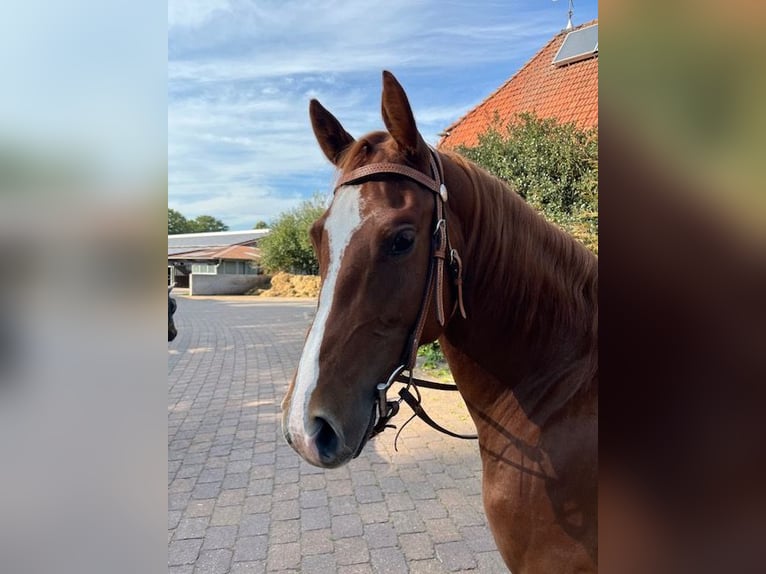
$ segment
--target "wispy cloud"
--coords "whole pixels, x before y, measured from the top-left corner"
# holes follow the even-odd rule
[[[169,205],[191,217],[208,212],[235,228],[249,227],[259,219],[271,219],[298,201],[330,186],[332,171],[313,140],[307,111],[309,98],[317,98],[331,110],[351,133],[358,135],[383,127],[379,116],[380,70],[392,69],[408,91],[421,131],[428,141],[435,142],[441,132],[507,78],[565,24],[565,12],[549,2],[516,2],[490,3],[393,0],[380,6],[354,1],[330,0],[274,2],[253,2],[242,0],[169,0],[168,125]]]

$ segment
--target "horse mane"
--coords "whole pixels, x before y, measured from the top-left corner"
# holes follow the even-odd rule
[[[541,355],[535,362],[550,365],[547,372],[554,379],[571,376],[570,370],[582,371],[583,385],[594,378],[597,359],[597,307],[598,259],[586,247],[557,226],[547,221],[506,183],[454,152],[440,151],[442,157],[453,164],[467,180],[468,187],[461,198],[451,193],[450,209],[457,210],[465,243],[465,254],[461,253],[466,271],[465,285],[469,318],[474,313],[493,318],[497,323],[520,334],[535,349],[557,355]]]

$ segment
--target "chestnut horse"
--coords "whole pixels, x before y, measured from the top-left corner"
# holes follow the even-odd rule
[[[483,499],[488,521],[501,554],[514,574],[596,572],[597,564],[597,258],[567,234],[548,223],[502,182],[455,154],[433,151],[419,134],[404,90],[390,73],[383,72],[382,114],[387,132],[373,132],[356,141],[315,99],[309,104],[312,127],[322,151],[340,172],[331,207],[311,228],[311,238],[319,260],[322,282],[317,311],[293,380],[283,402],[283,433],[294,449],[309,463],[330,469],[351,461],[396,412],[384,394],[400,371],[412,368],[417,345],[439,339],[459,390],[476,425],[483,464]]]

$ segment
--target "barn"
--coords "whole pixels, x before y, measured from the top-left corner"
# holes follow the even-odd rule
[[[270,233],[268,229],[243,231],[230,231],[168,235],[168,285],[175,284],[177,288],[189,288],[189,295],[229,295],[244,294],[262,281],[261,275],[259,242]]]

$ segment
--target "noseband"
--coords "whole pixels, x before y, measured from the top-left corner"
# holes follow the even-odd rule
[[[457,390],[456,386],[415,379],[411,373],[416,361],[417,352],[428,314],[430,300],[435,297],[437,320],[440,326],[445,326],[444,297],[444,269],[448,254],[450,270],[457,292],[457,296],[452,315],[458,310],[463,318],[467,318],[463,303],[462,284],[462,261],[456,249],[452,248],[448,236],[445,205],[448,200],[448,192],[444,183],[442,162],[437,151],[429,147],[429,160],[432,177],[408,166],[387,162],[369,164],[351,171],[340,178],[335,187],[335,193],[342,186],[362,183],[383,175],[397,175],[412,180],[434,194],[433,232],[431,241],[428,276],[418,316],[403,352],[400,365],[391,373],[387,381],[376,386],[375,406],[371,418],[368,439],[388,428],[394,428],[388,422],[398,413],[401,400],[407,402],[418,416],[435,429],[458,438],[477,438],[472,436],[453,433],[435,423],[423,410],[419,402],[408,390],[412,385],[418,395],[417,385],[442,390]],[[398,400],[387,400],[387,391],[396,381],[408,385],[400,391]]]

